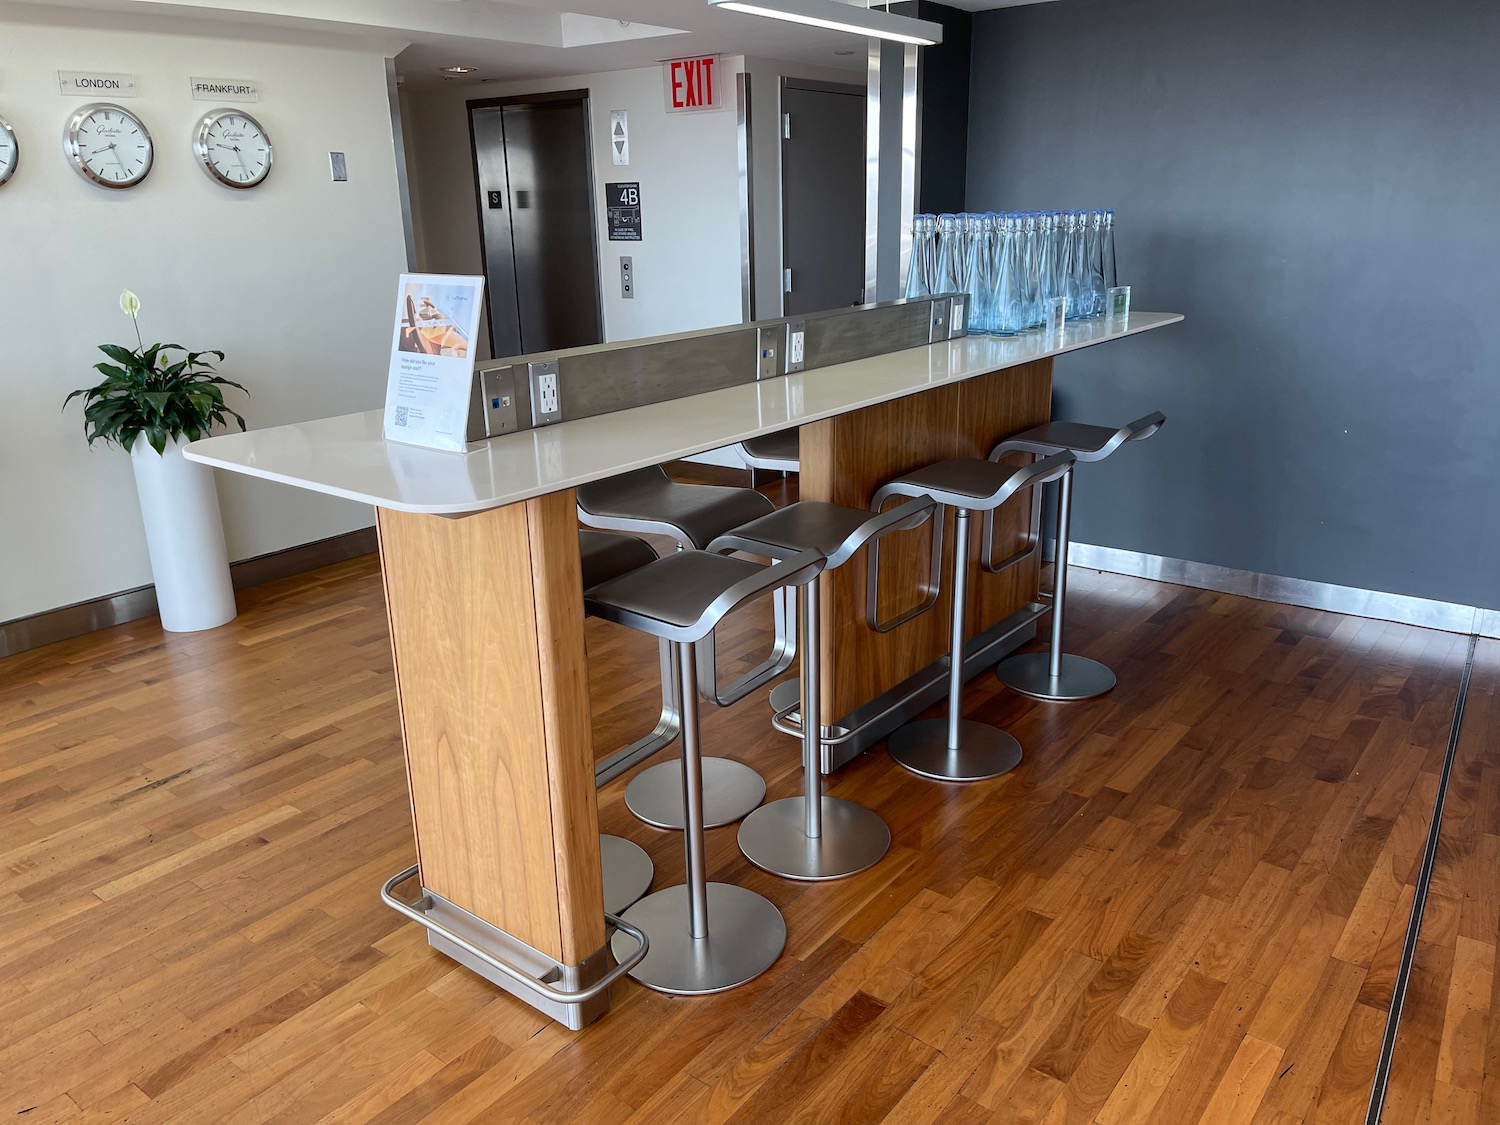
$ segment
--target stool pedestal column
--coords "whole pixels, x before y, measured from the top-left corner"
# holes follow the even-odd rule
[[[804,772],[804,795],[768,803],[750,814],[740,826],[738,841],[743,854],[760,868],[791,879],[817,881],[840,878],[868,869],[886,855],[891,839],[889,828],[876,813],[855,803],[822,795],[821,751],[822,747],[818,692],[821,683],[819,621],[819,578],[805,585],[799,604],[800,615],[802,748]]]
[[[765,897],[735,885],[707,881],[703,805],[704,784],[698,721],[698,687],[694,644],[679,644],[681,702],[683,707],[681,797],[686,816],[684,839],[687,883],[648,895],[635,904],[623,917],[650,935],[649,954],[629,975],[657,991],[685,995],[707,994],[727,990],[759,976],[774,963],[785,946],[786,928],[779,910]],[[615,934],[615,955],[627,956],[633,946],[628,934]]]
[[[950,633],[948,711],[946,718],[922,720],[906,724],[889,735],[888,751],[899,764],[917,774],[936,780],[967,782],[1002,776],[1021,762],[1022,749],[1018,741],[1008,733],[992,725],[962,718],[962,691],[964,683],[964,629],[967,606],[970,528],[970,511],[961,508],[956,510]]]
[[[1104,694],[1116,685],[1116,677],[1107,666],[1088,658],[1064,652],[1063,647],[1073,473],[1071,469],[1059,480],[1054,591],[1051,609],[1050,637],[1048,651],[1025,653],[1010,657],[997,666],[996,673],[1001,682],[1019,694],[1045,701],[1078,701]]]

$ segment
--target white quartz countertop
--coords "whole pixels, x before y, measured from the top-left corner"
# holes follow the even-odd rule
[[[467,453],[443,452],[383,440],[383,410],[206,438],[186,446],[185,457],[214,467],[404,512],[457,515],[505,505],[653,464],[662,463],[996,371],[1181,322],[1181,314],[1132,312],[1124,324],[1099,320],[1068,323],[1058,339],[1034,333],[1012,338],[969,337],[498,437]]]

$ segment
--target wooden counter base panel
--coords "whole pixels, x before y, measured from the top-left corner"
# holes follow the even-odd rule
[[[424,886],[561,963],[575,965],[605,944],[596,804],[587,697],[581,581],[574,493],[570,490],[456,519],[376,509],[418,852]]]
[[[1052,359],[1045,359],[801,426],[801,498],[867,508],[875,491],[890,480],[934,462],[953,457],[984,457],[1004,438],[1047,421],[1050,416]],[[831,724],[942,657],[948,651],[953,531],[953,514],[945,513],[947,525],[939,601],[930,611],[883,635],[866,629],[866,553],[862,551],[842,567],[822,575],[823,722]],[[996,576],[972,569],[967,633],[971,637],[1023,607],[1036,597],[1039,567],[1035,558]],[[929,561],[931,525],[889,539],[881,555],[882,615],[890,617],[914,603]],[[1030,525],[1030,505],[1020,497],[1000,510],[996,531],[997,556],[1010,555]],[[974,558],[980,546],[980,519],[972,521]]]

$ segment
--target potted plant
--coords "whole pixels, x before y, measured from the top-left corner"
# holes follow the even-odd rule
[[[119,299],[137,334],[137,349],[111,344],[98,346],[110,361],[94,365],[104,381],[68,394],[63,408],[75,397],[83,397],[85,432],[90,447],[97,440],[119,445],[131,455],[162,625],[167,631],[184,632],[213,628],[234,619],[236,610],[212,469],[184,459],[181,448],[232,417],[244,431],[245,419],[225,405],[224,387],[245,388],[217,374],[205,357],[224,358],[222,351],[189,352],[179,344],[144,345],[138,326],[139,299],[126,289]]]

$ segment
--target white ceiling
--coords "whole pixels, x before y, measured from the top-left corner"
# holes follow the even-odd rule
[[[387,49],[406,46],[397,56],[398,72],[408,86],[564,75],[631,68],[686,55],[718,53],[756,55],[857,71],[864,70],[866,42],[862,37],[710,8],[706,0],[12,0],[0,9],[72,10],[75,17],[86,11],[144,15],[156,22],[186,18],[233,24],[246,29],[275,29],[278,37],[299,33],[376,43]],[[944,0],[956,7],[981,10],[1046,0]],[[460,79],[444,79],[438,68],[449,64],[475,65],[477,73]]]

